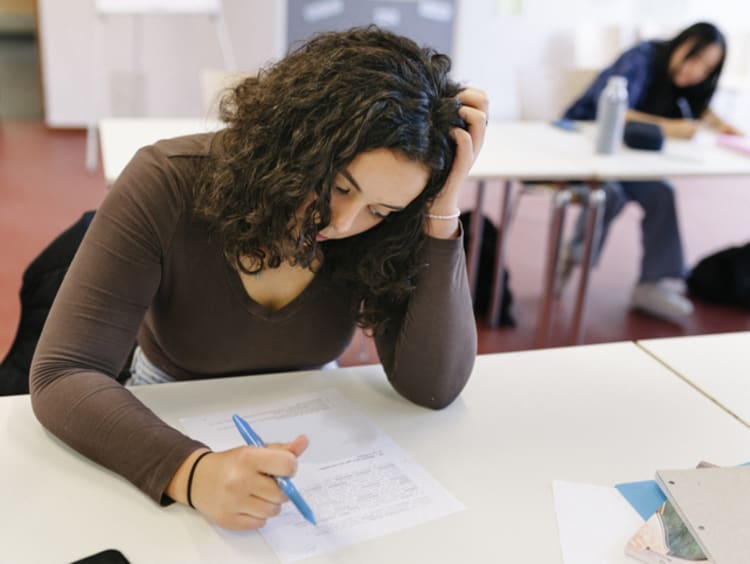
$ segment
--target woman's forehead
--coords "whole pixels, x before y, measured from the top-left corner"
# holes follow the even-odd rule
[[[424,188],[428,181],[430,172],[425,164],[411,160],[397,152],[386,149],[377,149],[359,154],[346,168],[347,175],[357,184],[362,193],[374,199],[386,202],[394,199],[394,204],[403,207],[418,195]]]
[[[713,66],[718,65],[722,58],[724,53],[723,51],[723,47],[717,43],[711,43],[699,51],[696,56],[701,58],[704,62]]]
[[[720,61],[724,54],[724,47],[717,42],[713,42],[705,45],[689,58],[699,58],[707,62],[715,62],[716,64]],[[680,50],[684,53],[683,57],[686,58],[699,39],[695,37],[689,37],[679,46]]]

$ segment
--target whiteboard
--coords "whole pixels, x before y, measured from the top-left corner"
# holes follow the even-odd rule
[[[151,14],[155,13],[174,14],[218,14],[221,10],[221,0],[95,0],[96,11],[101,14]]]
[[[364,26],[372,23],[396,33],[407,36],[421,45],[427,45],[450,56],[453,50],[454,22],[458,0],[287,0],[287,45],[293,46],[320,31],[344,30],[354,26]]]

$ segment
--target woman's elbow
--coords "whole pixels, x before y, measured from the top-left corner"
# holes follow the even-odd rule
[[[441,366],[423,367],[424,373],[431,376],[427,382],[423,381],[419,384],[410,386],[400,385],[392,380],[392,384],[398,393],[413,403],[423,407],[435,410],[441,410],[449,406],[461,393],[466,385],[473,370],[475,355],[473,354],[459,363],[444,364]]]

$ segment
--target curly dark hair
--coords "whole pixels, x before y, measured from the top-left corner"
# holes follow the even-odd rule
[[[466,127],[458,112],[460,86],[447,78],[451,59],[404,37],[371,26],[319,34],[295,49],[282,60],[240,83],[221,100],[221,117],[229,126],[221,136],[221,146],[207,165],[196,198],[196,213],[208,221],[222,238],[225,255],[235,269],[248,273],[286,261],[310,268],[322,261],[336,279],[354,287],[362,304],[356,320],[360,326],[381,334],[394,314],[405,306],[421,267],[419,256],[425,240],[423,213],[445,183],[455,157],[455,143],[449,132],[454,126]],[[362,152],[387,148],[427,167],[430,177],[423,192],[402,211],[390,214],[374,228],[353,237],[317,243],[316,234],[330,222],[330,198],[335,176]],[[304,209],[300,222],[291,220]]]

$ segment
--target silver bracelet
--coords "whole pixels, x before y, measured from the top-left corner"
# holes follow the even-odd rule
[[[455,219],[459,218],[461,213],[460,209],[456,209],[455,213],[448,215],[442,215],[426,213],[425,216],[430,219],[444,220],[448,220]]]

